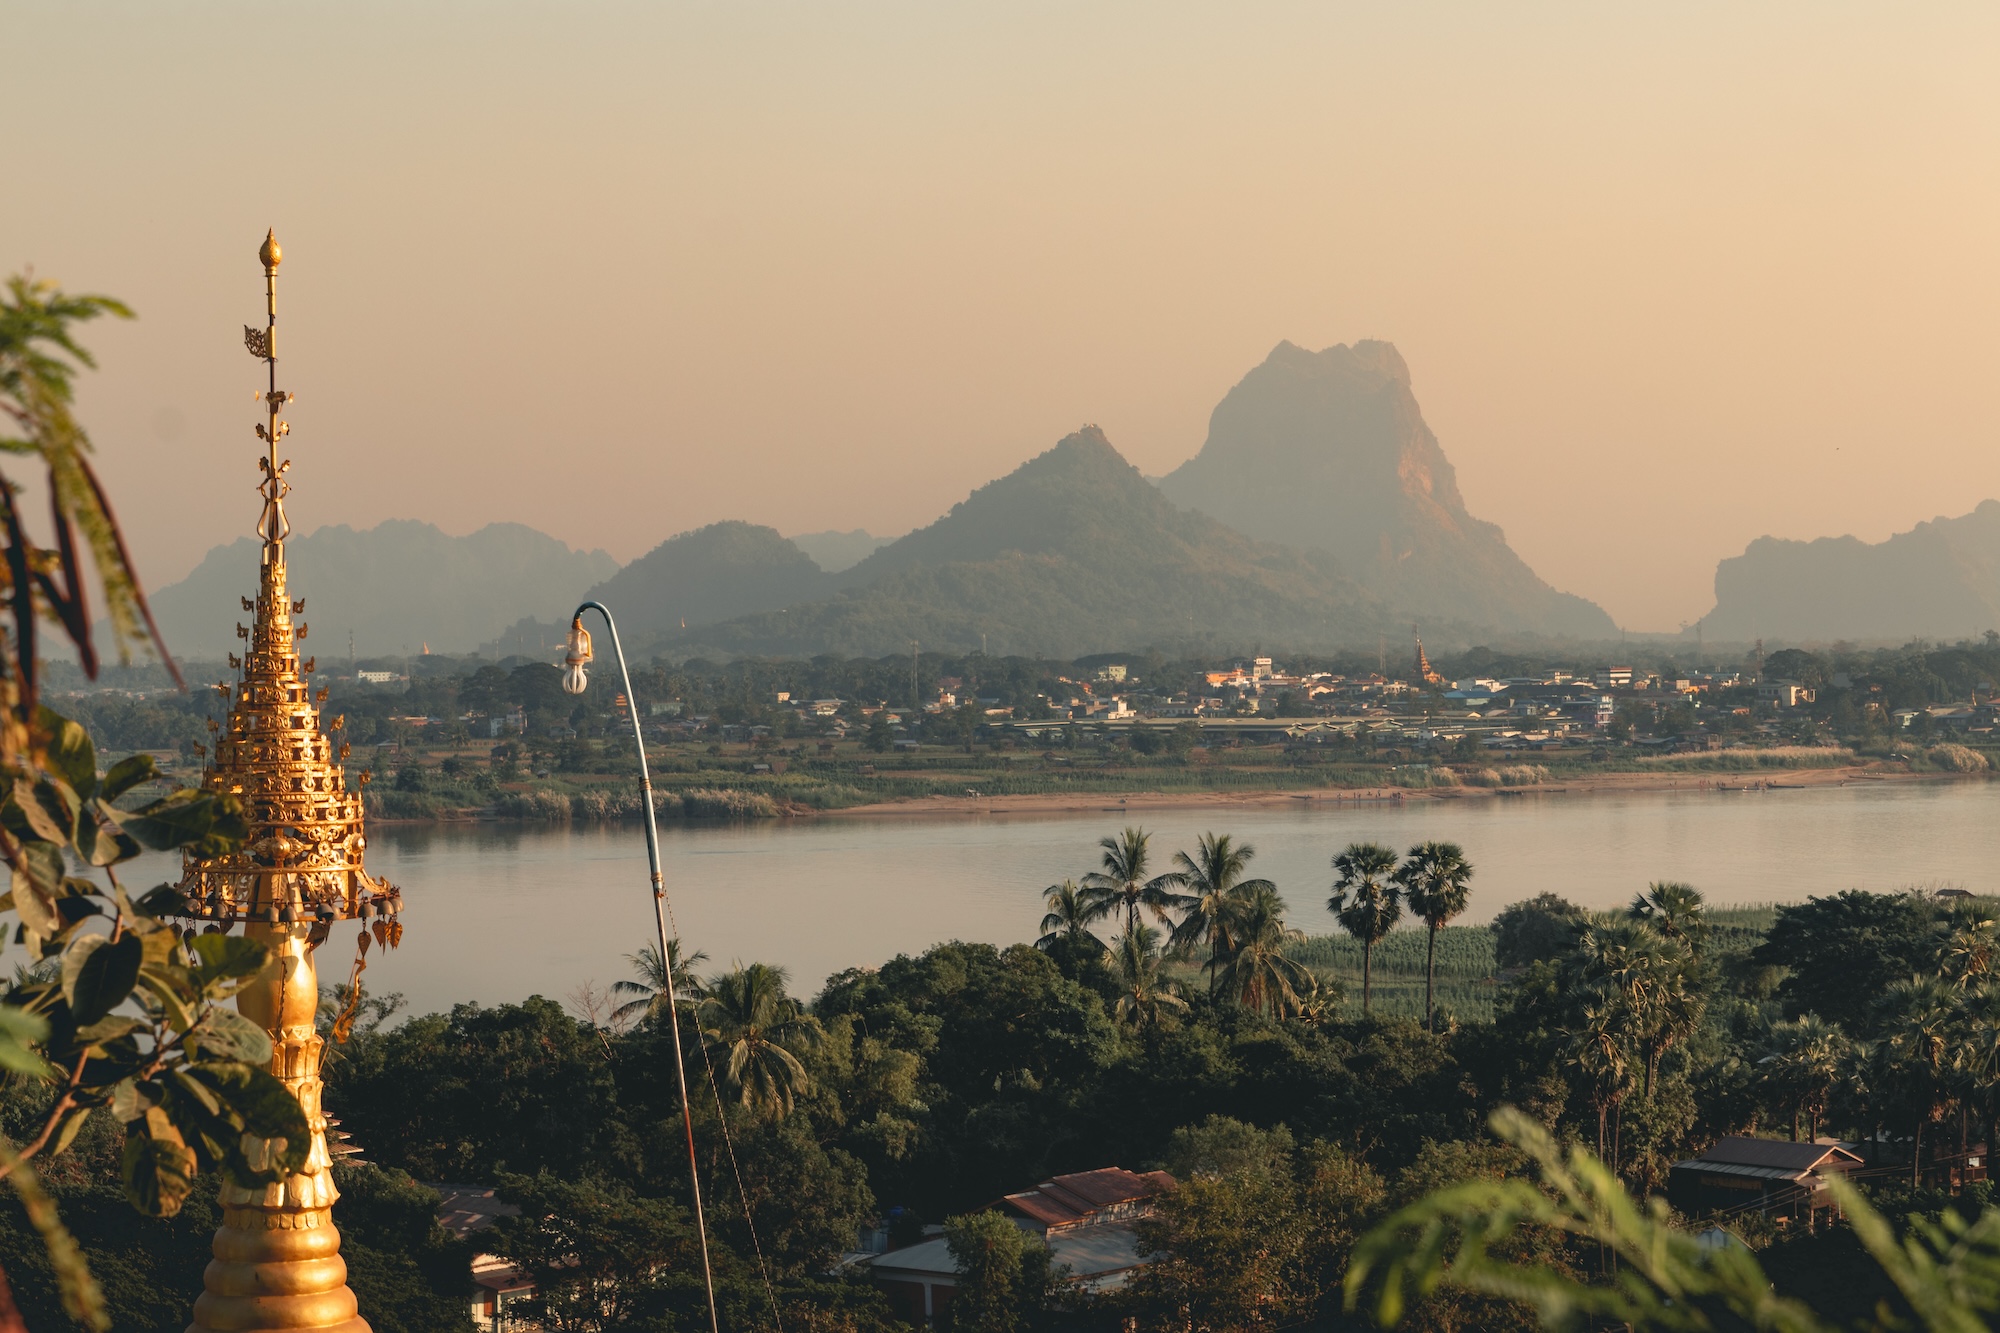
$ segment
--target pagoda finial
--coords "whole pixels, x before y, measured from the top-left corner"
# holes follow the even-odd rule
[[[268,365],[267,422],[256,429],[265,442],[260,585],[250,626],[237,625],[245,651],[229,659],[238,679],[218,687],[231,703],[203,776],[204,789],[240,800],[248,830],[241,847],[218,854],[185,853],[178,909],[190,928],[218,934],[240,929],[275,954],[283,966],[243,987],[237,998],[239,1011],[270,1035],[271,1070],[301,1103],[313,1136],[304,1169],[278,1183],[249,1189],[226,1182],[221,1192],[222,1220],[189,1333],[296,1330],[369,1333],[347,1281],[331,1210],[339,1194],[330,1171],[334,1158],[351,1150],[332,1134],[321,1103],[324,1041],[317,1027],[319,992],[314,953],[344,924],[359,926],[344,1010],[333,1022],[333,1038],[344,1041],[360,1001],[359,979],[371,943],[386,951],[401,941],[401,891],[366,872],[364,796],[343,767],[350,748],[339,736],[344,718],[324,726],[309,680],[315,664],[297,654],[308,627],[292,620],[305,609],[287,590],[283,543],[289,529],[283,506],[289,462],[278,458],[276,444],[290,429],[277,413],[290,399],[275,383],[275,280],[281,252],[273,232],[259,250],[267,285],[267,326],[245,328],[246,346]]]
[[[271,229],[258,252],[265,271],[267,295],[267,323],[264,329],[244,326],[245,345],[252,355],[267,362],[268,386],[264,397],[269,422],[257,424],[256,434],[267,443],[267,456],[258,461],[265,478],[258,487],[265,500],[256,528],[266,547],[265,565],[282,565],[282,543],[290,530],[282,503],[290,488],[284,477],[290,466],[289,460],[279,461],[276,444],[289,433],[289,424],[279,419],[279,412],[295,396],[277,389],[275,340],[277,271],[282,259],[282,249]]]

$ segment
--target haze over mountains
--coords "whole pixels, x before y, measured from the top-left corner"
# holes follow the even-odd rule
[[[674,536],[622,569],[527,529],[502,524],[456,540],[423,523],[385,524],[368,534],[329,528],[293,543],[302,588],[323,587],[320,625],[355,630],[360,655],[432,650],[541,653],[560,638],[563,612],[585,593],[614,607],[633,650],[719,655],[902,652],[913,638],[933,648],[1065,656],[1148,644],[1220,651],[1371,646],[1418,623],[1433,640],[1528,635],[1607,638],[1616,628],[1599,607],[1548,587],[1511,551],[1499,529],[1467,513],[1449,461],[1422,419],[1403,359],[1389,343],[1365,342],[1311,352],[1283,342],[1218,405],[1202,452],[1156,485],[1143,477],[1096,427],[1084,427],[1009,475],[980,488],[937,521],[891,542],[858,530],[785,536],[733,519]],[[254,542],[213,551],[194,575],[156,598],[179,644],[232,644],[236,588],[254,576]]]
[[[1715,578],[1716,606],[1700,623],[1708,639],[1767,639],[1795,642],[1847,640],[1903,642],[1916,637],[1951,640],[2000,628],[2000,502],[1988,499],[1960,518],[1941,517],[1872,545],[1850,535],[1802,541],[1762,537],[1751,543],[1742,555],[1720,561]]]
[[[1618,628],[1596,604],[1548,586],[1511,550],[1498,526],[1471,517],[1458,490],[1454,469],[1423,419],[1404,359],[1389,342],[1363,341],[1312,352],[1285,341],[1230,391],[1212,413],[1208,438],[1198,454],[1159,482],[1169,498],[1264,540],[1329,551],[1361,586],[1403,617],[1585,638],[1610,637]]]
[[[356,656],[373,657],[433,652],[469,652],[523,616],[562,616],[581,592],[615,573],[618,564],[604,550],[582,552],[522,524],[497,523],[457,538],[424,521],[388,520],[367,531],[337,524],[286,542],[290,590],[308,603],[302,618],[313,630],[303,650],[330,661],[346,659],[350,631]],[[216,661],[240,649],[235,624],[248,621],[238,598],[257,592],[260,544],[247,536],[213,549],[187,578],[151,594],[151,603],[168,646],[178,657]]]
[[[794,535],[789,539],[826,572],[837,573],[852,567],[881,547],[890,543],[894,538],[874,536],[861,528],[845,532],[831,531]]]

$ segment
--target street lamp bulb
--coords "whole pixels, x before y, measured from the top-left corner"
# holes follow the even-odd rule
[[[585,667],[593,656],[590,634],[583,628],[579,615],[573,619],[566,646],[566,668],[563,679],[563,688],[571,695],[580,695],[586,690],[588,682]]]

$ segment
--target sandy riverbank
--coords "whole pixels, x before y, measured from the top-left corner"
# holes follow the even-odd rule
[[[1842,786],[1863,782],[1909,782],[1965,780],[1966,774],[1912,773],[1898,764],[1861,764],[1830,768],[1736,772],[1618,772],[1561,777],[1541,786],[1504,788],[1461,787],[1414,789],[1390,787],[1238,792],[1147,792],[921,797],[827,811],[820,818],[893,817],[982,814],[1126,813],[1131,811],[1276,807],[1291,805],[1328,806],[1404,801],[1431,801],[1544,799],[1607,793],[1701,791],[1725,796],[1755,790],[1780,791],[1810,787]]]

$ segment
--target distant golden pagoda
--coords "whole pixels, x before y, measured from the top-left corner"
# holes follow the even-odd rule
[[[1443,683],[1443,677],[1435,668],[1428,657],[1422,643],[1420,636],[1416,636],[1416,669],[1420,680],[1426,684],[1436,685]]]
[[[246,346],[269,366],[268,423],[256,427],[263,441],[260,581],[250,627],[237,626],[246,652],[229,658],[238,680],[215,687],[231,701],[226,724],[218,729],[202,786],[240,798],[250,830],[241,850],[217,857],[186,856],[180,888],[190,918],[214,932],[239,926],[280,955],[280,977],[238,993],[239,1011],[268,1030],[275,1048],[271,1069],[298,1097],[314,1133],[304,1171],[257,1190],[223,1183],[223,1216],[189,1333],[236,1333],[243,1330],[328,1330],[369,1333],[350,1290],[330,1209],[339,1195],[332,1180],[320,1072],[324,1044],[316,1026],[320,995],[313,955],[339,921],[362,921],[355,979],[371,940],[387,949],[400,940],[400,890],[366,873],[363,795],[348,785],[341,764],[349,749],[321,730],[317,703],[306,686],[314,660],[299,661],[297,645],[309,629],[291,620],[305,605],[289,595],[285,561],[287,470],[276,449],[290,429],[278,414],[292,396],[276,388],[275,289],[282,253],[273,233],[259,250],[267,282],[267,326],[245,329]],[[334,1028],[338,1036],[352,1017],[352,1004]]]

